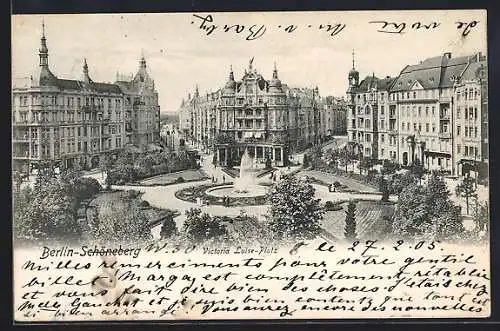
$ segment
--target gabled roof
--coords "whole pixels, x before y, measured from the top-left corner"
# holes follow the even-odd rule
[[[371,75],[362,80],[358,87],[357,86],[356,92],[360,93],[369,92],[373,89],[380,91],[381,90],[389,90],[390,87],[394,80],[394,78],[390,77],[385,77],[387,78],[380,79],[373,75]]]
[[[422,85],[424,89],[429,89],[444,88],[453,86],[454,78],[459,78],[465,70],[474,56],[465,56],[454,58],[452,58],[450,53],[447,53],[441,56],[433,57],[426,59],[418,64],[406,66],[401,72],[392,86],[391,91],[395,92],[400,91],[408,91],[412,88],[415,81],[418,81]]]

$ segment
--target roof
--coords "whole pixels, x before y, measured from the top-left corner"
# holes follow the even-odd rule
[[[487,65],[486,61],[479,61],[481,62],[476,62],[469,64],[469,65],[464,72],[461,78],[463,81],[467,81],[474,80],[480,78],[481,78],[481,70],[485,69],[486,71],[487,69]]]
[[[356,90],[356,92],[360,93],[367,92],[371,91],[372,89],[381,90],[389,90],[391,86],[395,79],[396,78],[388,77],[381,79],[378,78],[374,75],[370,75],[372,76],[367,76],[359,85],[359,86]]]
[[[406,91],[412,89],[416,81],[425,89],[430,89],[451,87],[454,82],[454,78],[459,78],[464,72],[474,56],[463,56],[455,58],[451,58],[451,53],[445,53],[445,55],[429,58],[415,65],[407,66],[403,69],[392,86],[391,91]]]

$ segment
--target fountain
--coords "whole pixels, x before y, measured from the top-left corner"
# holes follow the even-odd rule
[[[234,185],[227,185],[214,187],[207,190],[206,194],[219,197],[256,197],[265,195],[267,191],[267,188],[258,184],[258,179],[256,175],[259,170],[255,166],[254,159],[249,154],[246,148],[241,160],[239,171],[239,177],[234,179]]]
[[[250,156],[246,148],[241,160],[239,178],[235,178],[234,183],[234,191],[237,193],[247,193],[250,186],[255,185],[257,179],[253,176],[254,172],[252,171],[254,168],[254,160]]]

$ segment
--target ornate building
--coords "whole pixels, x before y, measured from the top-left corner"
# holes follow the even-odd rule
[[[325,138],[328,138],[334,135],[345,135],[347,132],[347,101],[343,98],[337,98],[332,96],[328,96],[323,99],[323,109],[321,112],[321,117],[320,121],[321,125],[321,131]]]
[[[23,86],[14,86],[12,114],[13,142],[12,156],[14,169],[27,173],[37,166],[42,160],[53,160],[62,167],[71,167],[77,162],[84,168],[96,167],[104,154],[119,150],[128,145],[134,145],[141,150],[147,149],[149,144],[156,143],[159,139],[159,114],[158,95],[153,81],[148,74],[144,57],[140,60],[138,73],[130,80],[117,82],[113,84],[96,82],[91,79],[87,62],[84,60],[81,80],[71,80],[58,78],[49,68],[47,44],[44,25],[39,53],[39,66],[38,77],[31,77],[30,81]]]
[[[353,68],[349,74],[349,88],[347,92],[349,99],[348,127],[349,141],[359,143],[363,148],[364,155],[379,159],[389,159],[404,165],[410,165],[417,159],[428,169],[444,170],[453,175],[464,175],[463,164],[472,165],[476,170],[480,168],[485,169],[488,161],[487,70],[486,58],[479,53],[472,55],[453,58],[450,52],[443,55],[426,59],[418,64],[405,67],[395,79],[389,78],[380,80],[373,76],[358,83],[359,73]]]
[[[286,164],[290,153],[301,150],[320,141],[323,135],[321,129],[320,116],[323,106],[323,101],[319,94],[318,88],[291,88],[281,82],[275,65],[271,79],[267,80],[254,68],[252,59],[241,80],[236,81],[231,67],[228,79],[223,88],[205,95],[200,95],[197,87],[193,97],[189,96],[187,101],[183,100],[180,110],[179,128],[185,133],[186,137],[202,149],[214,149],[219,164],[226,165],[232,162],[236,165],[245,149],[260,163],[269,158],[274,165],[282,166]]]

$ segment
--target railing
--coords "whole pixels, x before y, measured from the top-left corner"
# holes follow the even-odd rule
[[[449,139],[451,138],[451,134],[448,132],[440,132],[438,135],[439,138],[442,139]]]
[[[18,152],[13,152],[12,157],[16,159],[29,159],[29,153],[28,151],[24,152],[20,152],[16,151]]]
[[[24,142],[29,142],[30,138],[26,136],[27,137],[22,137],[16,136],[18,137],[13,137],[13,142],[21,142],[26,143]]]

